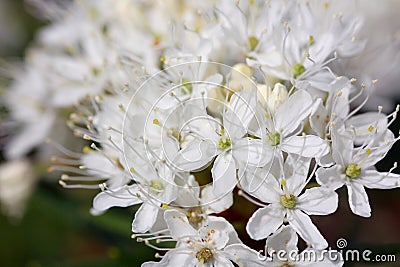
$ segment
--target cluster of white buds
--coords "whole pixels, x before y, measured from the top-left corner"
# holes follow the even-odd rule
[[[345,185],[348,191],[350,208],[354,214],[369,218],[371,210],[365,188],[389,189],[400,187],[400,175],[390,172],[378,172],[373,166],[383,158],[398,139],[388,128],[396,118],[399,107],[389,115],[382,114],[382,106],[375,112],[358,114],[369,98],[365,92],[376,86],[377,81],[359,85],[356,80],[334,72],[342,60],[359,55],[367,43],[359,34],[363,19],[350,13],[346,1],[291,0],[145,1],[85,0],[45,9],[54,21],[39,34],[40,47],[31,51],[24,76],[15,85],[19,90],[9,93],[10,99],[15,98],[16,115],[27,115],[32,107],[38,110],[23,121],[33,138],[24,143],[17,139],[9,145],[9,154],[18,156],[37,144],[56,121],[55,110],[75,105],[67,123],[74,133],[90,143],[80,154],[58,146],[63,155],[56,158],[52,169],[62,171],[60,184],[67,188],[100,189],[93,201],[92,214],[98,215],[113,207],[140,206],[132,223],[133,238],[159,251],[166,251],[160,262],[146,262],[142,266],[282,266],[320,264],[279,259],[272,253],[261,259],[256,251],[242,243],[233,226],[219,214],[233,207],[235,194],[259,207],[246,223],[246,232],[253,240],[266,240],[266,246],[272,250],[297,251],[298,236],[308,244],[308,249],[319,253],[329,245],[309,216],[334,214],[338,206],[337,189]],[[48,105],[38,106],[41,97],[32,98],[32,106],[20,108],[21,98],[12,96],[40,90]],[[324,266],[342,266],[342,258],[332,259],[327,256],[320,259]],[[177,246],[170,249],[160,243],[175,241]]]

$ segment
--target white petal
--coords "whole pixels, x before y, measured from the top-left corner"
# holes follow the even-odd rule
[[[190,264],[198,260],[191,254],[187,250],[181,249],[177,248],[179,249],[174,249],[170,251],[169,251],[165,254],[160,262],[146,262],[141,265],[143,267],[168,267],[172,266],[181,267],[194,266]]]
[[[223,123],[225,131],[227,136],[232,140],[238,139],[244,136],[247,132],[246,127],[237,115],[232,110],[228,110],[224,113],[223,118]]]
[[[378,172],[374,170],[366,170],[362,176],[358,178],[355,182],[359,182],[365,186],[365,187],[373,189],[389,189],[396,188],[400,187],[400,175],[392,173],[380,172]]]
[[[259,257],[260,253],[242,244],[234,244],[227,246],[224,250],[224,252],[228,253],[230,255],[230,259],[238,265],[241,266],[254,266],[263,267],[265,266],[265,262],[260,260]]]
[[[244,176],[240,181],[241,188],[248,193],[253,196],[261,200],[266,203],[274,203],[279,202],[280,197],[282,193],[281,186],[277,179],[273,176],[269,170],[269,166],[262,168],[247,168]]]
[[[258,209],[251,217],[248,222],[246,226],[246,230],[249,235],[252,239],[258,240],[262,240],[277,230],[280,225],[282,225],[285,213],[282,209],[276,208],[271,205],[263,208]]]
[[[268,252],[270,255],[271,249],[275,251],[281,251],[279,250],[285,251],[288,253],[291,251],[297,251],[298,249],[297,250],[298,237],[295,230],[290,226],[283,226],[279,229],[273,234],[267,238],[266,243],[266,247],[268,248]]]
[[[298,202],[296,204],[296,209],[300,209],[309,215],[326,215],[335,212],[338,206],[338,196],[332,189],[324,188],[312,188],[307,190],[298,198]]]
[[[224,245],[237,244],[242,243],[238,236],[235,229],[225,218],[221,217],[213,216],[209,216],[208,219],[209,225],[213,226],[216,225],[220,225],[218,229],[221,229],[224,233],[224,234],[228,236],[228,242]]]
[[[325,130],[327,122],[326,124],[327,111],[325,107],[323,106],[322,99],[318,98],[313,107],[313,111],[310,113],[312,114],[309,119],[310,125],[312,129],[316,132],[318,136],[323,138],[325,136],[326,128]]]
[[[199,203],[200,189],[201,189],[194,176],[186,173],[181,173],[180,177],[176,177],[175,181],[179,187],[179,190],[177,190],[178,196],[175,200],[175,203],[179,205],[181,207],[193,207],[198,205]],[[183,180],[178,180],[181,178]]]
[[[372,125],[373,127],[373,131],[377,130],[378,132],[382,132],[387,129],[387,116],[379,112],[368,112],[358,115],[356,115],[350,118],[345,122],[347,128],[351,130],[351,134],[356,134],[357,136],[354,141],[358,144],[362,144],[366,140],[371,137],[371,131],[369,130]]]
[[[235,187],[237,182],[236,175],[236,165],[233,158],[231,153],[223,153],[218,156],[215,161],[213,167],[211,171],[213,180],[213,188],[214,192],[213,193],[217,196],[223,196],[228,193],[232,192]]]
[[[228,259],[224,257],[226,256],[224,255],[216,254],[214,257],[212,264],[208,265],[214,267],[234,267],[233,263]],[[207,264],[202,265],[205,267],[209,267],[208,266]]]
[[[166,136],[162,135],[164,136],[161,136],[161,141],[162,151],[165,155],[165,158],[170,162],[176,157],[179,150],[179,145],[178,140],[175,139],[175,137]]]
[[[233,146],[233,154],[236,160],[240,161],[243,164],[260,167],[264,166],[270,162],[273,156],[273,152],[269,149],[271,148],[265,144],[262,140],[250,138],[243,138],[236,141]]]
[[[371,208],[369,204],[368,196],[363,185],[357,183],[351,182],[347,184],[348,194],[348,199],[350,207],[353,213],[360,216],[365,217],[370,217],[371,215]]]
[[[38,119],[25,125],[18,134],[14,135],[6,146],[5,154],[7,158],[12,159],[20,158],[30,150],[34,147],[44,142],[48,136],[54,123],[54,115],[52,112],[48,112]]]
[[[319,137],[311,135],[305,136],[292,136],[284,139],[281,145],[281,149],[286,152],[295,154],[299,155],[303,157],[318,158],[323,156],[329,153],[330,148],[327,142]]]
[[[307,180],[309,167],[312,159],[303,157],[293,156],[289,154],[285,162],[284,169],[287,185],[288,191],[296,196],[298,196],[305,186]]]
[[[226,194],[225,196],[219,197],[218,197],[214,195],[212,186],[208,185],[204,187],[203,188],[201,192],[201,203],[204,207],[207,214],[214,213],[219,213],[224,211],[231,207],[233,204],[233,195],[231,194]]]
[[[217,153],[217,148],[215,143],[208,141],[198,140],[194,140],[191,142],[181,150],[179,152],[176,157],[171,163],[175,168],[183,172],[186,171],[191,171],[200,169],[205,166],[214,158]]]
[[[316,179],[319,184],[322,185],[326,186],[334,190],[338,189],[344,185],[344,181],[340,178],[342,174],[340,170],[337,166],[333,166],[329,168],[319,168],[316,172]]]
[[[139,189],[137,185],[132,185],[132,186],[120,188],[120,189],[113,191],[108,190],[97,194],[93,201],[93,211],[96,215],[103,212],[112,207],[126,207],[142,203],[142,200],[136,197],[135,198],[135,194],[139,192]]]
[[[375,136],[375,137],[370,144],[373,148],[370,154],[362,153],[358,153],[353,157],[354,162],[359,164],[362,169],[365,169],[376,164],[385,157],[395,142],[395,138],[393,133],[388,129],[379,135]]]
[[[229,234],[233,228],[234,227],[229,227],[230,224],[225,220],[221,219],[218,217],[213,216],[213,220],[212,221],[208,221],[206,225],[199,229],[199,235],[205,239],[207,239],[219,250],[223,249],[228,243],[229,241]]]
[[[328,244],[317,228],[312,222],[309,216],[305,214],[299,210],[295,209],[296,210],[291,210],[288,214],[288,219],[289,223],[303,239],[307,242],[311,243],[314,248],[318,249],[322,249],[327,248]]]
[[[330,167],[335,164],[334,160],[332,156],[332,154],[331,152],[321,157],[316,159],[318,165],[322,167]]]
[[[332,156],[336,163],[345,166],[352,163],[353,146],[353,140],[349,135],[345,135],[337,133],[334,129],[332,132]]]
[[[247,91],[236,92],[238,93],[233,94],[230,100],[230,104],[229,108],[237,117],[241,125],[246,129],[247,129],[249,125],[251,120],[254,118],[255,114],[257,100],[256,97],[255,90],[249,91],[245,90]],[[256,88],[255,84],[254,86],[254,90]]]
[[[189,236],[195,236],[197,235],[197,231],[191,226],[186,215],[178,211],[174,210],[170,209],[172,210],[166,210],[164,216],[164,218],[167,224],[172,236],[175,238],[179,238]]]
[[[299,90],[292,95],[280,106],[276,112],[275,119],[275,126],[277,131],[281,133],[284,137],[289,134],[295,130],[306,117],[310,114],[313,103],[312,99],[309,93],[302,90]]]
[[[136,213],[135,218],[132,224],[132,232],[137,233],[143,233],[149,230],[154,224],[158,214],[159,208],[153,204],[143,203]]]

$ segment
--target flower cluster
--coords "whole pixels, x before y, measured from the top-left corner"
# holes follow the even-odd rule
[[[64,156],[58,157],[52,169],[64,171],[59,184],[67,188],[101,189],[93,201],[92,215],[101,214],[110,208],[140,205],[132,222],[133,238],[157,250],[167,251],[159,262],[146,262],[143,266],[289,266],[295,265],[312,266],[311,262],[283,260],[271,252],[263,261],[256,251],[242,243],[232,225],[219,214],[234,205],[235,194],[260,207],[247,221],[246,232],[253,240],[266,240],[266,246],[272,250],[297,251],[298,236],[306,242],[309,249],[318,253],[329,245],[309,216],[333,214],[338,206],[337,188],[347,186],[350,209],[354,214],[369,218],[371,210],[365,188],[389,189],[399,187],[400,176],[391,172],[378,172],[373,166],[383,158],[398,139],[388,128],[396,118],[399,107],[389,115],[383,114],[380,106],[376,112],[357,114],[369,98],[363,93],[375,87],[377,80],[359,84],[355,78],[338,75],[331,66],[361,53],[367,43],[359,34],[363,19],[343,10],[347,2],[295,1],[137,1],[87,0],[50,8],[46,14],[55,20],[38,35],[41,46],[31,51],[23,78],[13,84],[18,90],[10,91],[11,107],[25,124],[25,130],[10,143],[8,153],[16,158],[41,141],[54,126],[60,108],[76,106],[67,123],[74,133],[91,143],[78,153],[59,147]],[[341,266],[344,261],[321,257],[326,266]],[[36,98],[48,98],[46,106],[36,105]],[[171,241],[176,242],[174,248],[159,245]],[[21,108],[21,99],[29,102]]]

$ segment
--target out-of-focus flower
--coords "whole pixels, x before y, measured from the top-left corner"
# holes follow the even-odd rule
[[[373,80],[378,80],[377,86],[365,93],[370,95],[370,100],[365,104],[365,109],[370,110],[376,110],[377,106],[382,105],[384,112],[390,112],[397,103],[393,100],[400,98],[399,89],[399,76],[396,71],[400,68],[400,22],[397,11],[400,7],[400,2],[395,0],[383,0],[378,2],[357,1],[356,10],[366,18],[360,33],[367,41],[365,49],[358,55],[352,58],[339,60],[333,63],[333,69],[340,74],[356,78],[362,83],[368,84]]]
[[[19,219],[23,216],[27,199],[29,198],[34,188],[37,178],[34,173],[34,171],[28,160],[23,159],[6,162],[0,165],[0,203],[3,212],[12,218]]]

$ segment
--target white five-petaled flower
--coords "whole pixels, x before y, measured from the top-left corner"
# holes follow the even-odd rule
[[[310,114],[313,102],[310,94],[302,90],[299,90],[286,99],[273,114],[268,110],[259,109],[256,125],[252,127],[258,128],[255,135],[261,139],[266,140],[267,148],[269,148],[271,155],[276,149],[279,155],[284,152],[300,155],[300,156],[312,158],[313,157],[318,158],[328,153],[329,151],[329,146],[326,141],[315,135],[306,135],[300,136],[297,134],[302,133],[303,129],[302,123]]]
[[[312,222],[308,215],[325,215],[333,213],[337,209],[338,203],[338,199],[337,195],[332,189],[319,187],[307,189],[302,193],[308,181],[308,171],[310,163],[310,159],[305,158],[293,157],[289,155],[283,167],[283,173],[279,169],[277,174],[273,175],[273,172],[266,168],[258,168],[254,173],[248,172],[241,184],[245,191],[264,202],[269,204],[257,210],[249,220],[246,229],[251,238],[258,240],[266,238],[277,230],[282,224],[287,223],[292,226],[295,230],[305,241],[310,243],[315,249],[323,249],[328,245],[326,241]],[[250,181],[254,185],[250,188],[244,184],[250,185]]]
[[[396,140],[390,130],[386,129],[379,133],[374,135],[374,139],[369,140],[361,146],[355,148],[354,143],[353,136],[345,133],[338,133],[336,128],[332,133],[332,157],[337,165],[327,168],[319,168],[316,172],[316,178],[319,183],[327,186],[335,190],[345,185],[347,186],[350,207],[353,213],[365,217],[369,217],[371,213],[368,197],[364,187],[379,189],[386,189],[395,188],[400,186],[400,175],[389,172],[378,172],[374,166],[378,162],[385,156]]]

